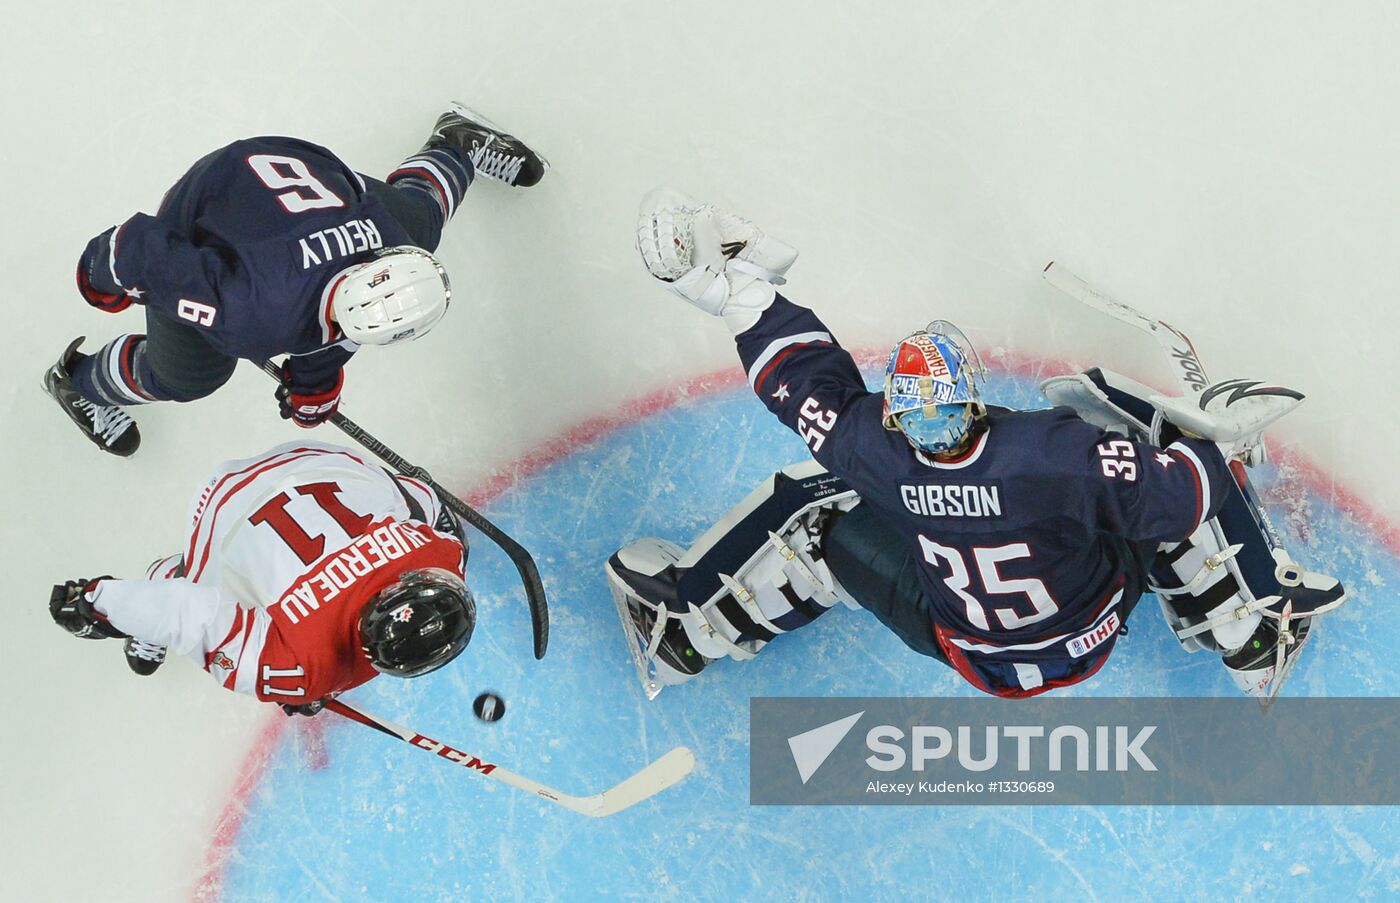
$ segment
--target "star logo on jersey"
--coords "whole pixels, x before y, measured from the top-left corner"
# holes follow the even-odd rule
[[[228,671],[233,669],[234,665],[233,661],[225,654],[221,650],[215,654],[210,666]]]
[[[146,292],[138,287],[134,286],[125,293],[134,300],[140,300]]]
[[[1165,452],[1158,452],[1155,456],[1155,460],[1162,465],[1164,469],[1169,467],[1174,461],[1171,455]]]
[[[786,384],[781,383],[771,397],[780,401],[784,401],[790,397],[790,393]]]
[[[393,613],[391,617],[393,621],[397,622],[406,623],[410,621],[413,615],[413,610],[411,606],[404,606]]]

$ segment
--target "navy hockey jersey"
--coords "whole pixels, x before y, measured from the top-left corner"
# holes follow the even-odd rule
[[[78,277],[91,270],[93,287],[100,292],[119,292],[157,314],[200,329],[213,347],[231,356],[258,361],[284,352],[299,356],[292,362],[296,384],[311,387],[331,383],[357,346],[343,338],[329,317],[330,291],[338,274],[373,255],[380,248],[412,243],[408,235],[356,173],[325,148],[293,137],[258,137],[235,142],[202,158],[167,192],[155,216],[139,213],[90,241]]]
[[[1231,477],[1224,459],[1212,442],[1185,439],[1163,449],[1104,432],[1080,420],[1069,407],[1025,412],[991,408],[970,448],[953,460],[938,460],[920,453],[899,433],[882,427],[882,394],[869,392],[854,362],[813,313],[779,296],[754,326],[737,336],[738,350],[754,390],[769,409],[805,440],[817,461],[848,483],[907,543],[917,562],[925,599],[910,601],[927,607],[939,647],[965,678],[984,691],[1010,696],[1030,695],[1088,677],[1107,659],[1126,614],[1119,605],[1139,594],[1137,549],[1185,539],[1219,508]]]

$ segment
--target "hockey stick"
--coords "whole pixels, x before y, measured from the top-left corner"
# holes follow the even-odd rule
[[[453,512],[476,528],[505,552],[518,571],[524,587],[531,615],[534,653],[537,660],[545,656],[548,644],[549,630],[547,599],[537,566],[528,551],[479,512],[447,491],[431,477],[425,469],[410,463],[343,414],[337,412],[331,416],[330,422],[402,475],[426,483]],[[258,363],[263,371],[280,383],[282,378],[281,369],[268,359]]]
[[[600,793],[584,797],[573,796],[553,789],[410,729],[352,707],[338,700],[330,699],[324,704],[326,708],[346,718],[398,738],[411,745],[434,753],[448,761],[462,766],[473,772],[530,793],[575,812],[597,818],[609,816],[627,809],[678,783],[694,769],[695,755],[686,747],[676,747],[620,783]]]
[[[1091,308],[1152,335],[1174,366],[1173,374],[1182,387],[1190,393],[1199,393],[1207,387],[1208,379],[1191,340],[1183,333],[1164,321],[1153,319],[1101,292],[1065,268],[1059,267],[1052,261],[1044,268],[1043,277],[1053,287]]]

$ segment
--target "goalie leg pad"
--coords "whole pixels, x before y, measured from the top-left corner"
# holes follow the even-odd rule
[[[606,571],[645,691],[653,698],[663,686],[692,678],[709,662],[719,658],[751,659],[778,635],[806,625],[840,602],[855,607],[832,575],[821,552],[823,533],[833,512],[852,508],[860,502],[854,491],[812,461],[782,469],[727,514],[684,553],[664,540],[639,539],[610,558]]]
[[[1186,542],[1162,547],[1154,563],[1151,582],[1169,624],[1188,653],[1204,649],[1221,654],[1224,665],[1239,688],[1268,706],[1286,680],[1313,628],[1312,618],[1340,607],[1347,599],[1345,588],[1333,577],[1303,569],[1284,549],[1270,519],[1258,501],[1241,466],[1231,466],[1237,480],[1217,517],[1205,522]]]

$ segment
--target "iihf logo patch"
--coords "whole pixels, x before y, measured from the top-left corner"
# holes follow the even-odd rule
[[[411,620],[413,613],[412,606],[404,606],[394,612],[391,616],[392,621],[406,623]]]
[[[368,283],[368,287],[376,287],[391,279],[389,270],[385,269],[372,276]]]

